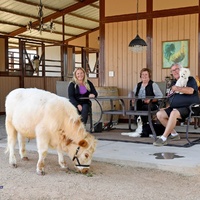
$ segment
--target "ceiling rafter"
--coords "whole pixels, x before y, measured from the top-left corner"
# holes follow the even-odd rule
[[[37,19],[39,17],[36,17],[36,16],[23,13],[11,10],[12,9],[8,9],[0,7],[0,11],[10,13],[16,15],[22,16],[25,17],[29,17]]]
[[[38,6],[38,4],[30,1],[22,0],[15,0],[15,1],[29,5]],[[60,10],[54,8],[47,5],[45,5],[43,4],[45,8],[50,9],[48,10],[52,10],[56,12]]]
[[[76,14],[72,13],[68,13],[68,15],[69,15],[80,18],[85,19],[91,21],[98,22],[100,21],[90,18],[81,16],[81,15]]]
[[[12,22],[11,22],[0,20],[0,24],[4,24],[11,25],[13,26],[24,27],[24,25]]]
[[[51,21],[53,18],[53,20],[66,14],[70,14],[69,13],[81,8],[97,1],[99,0],[86,0],[82,2],[79,2],[71,6],[65,8],[59,11],[57,11],[54,13],[47,16],[43,18],[43,22],[45,23]],[[12,37],[20,34],[26,31],[26,27],[22,27],[18,29],[14,31],[13,31],[6,36],[12,36]],[[36,21],[32,23],[33,27],[35,27],[39,25],[39,20]],[[15,0],[18,1],[20,0]]]
[[[71,38],[64,41],[66,43],[70,41],[83,36],[96,31],[99,30],[99,27],[98,27],[94,29],[83,33]]]
[[[79,29],[84,30],[89,30],[91,29],[81,26],[73,25],[68,23],[64,23],[64,25],[70,27]],[[62,22],[55,20],[54,21],[55,24],[59,24],[62,25]]]
[[[14,14],[15,15],[24,16],[22,17],[27,17],[35,19],[38,19],[38,16],[35,16],[22,13],[10,10],[11,9],[6,9],[0,8],[0,11]],[[91,29],[87,28],[81,26],[73,25],[68,23],[64,23],[64,25],[69,27],[85,30],[89,30]],[[22,24],[18,24],[9,22],[5,23],[7,22],[3,23],[6,24],[17,26],[24,27],[24,25]],[[57,24],[61,24],[63,23],[57,20],[54,20],[54,23]],[[93,19],[89,18],[87,18],[87,20],[94,21]],[[96,19],[95,22],[98,22]],[[79,17],[80,19],[81,17],[81,16]],[[79,16],[75,16],[77,17]],[[83,16],[82,18],[84,18]],[[1,19],[0,21],[1,23]]]

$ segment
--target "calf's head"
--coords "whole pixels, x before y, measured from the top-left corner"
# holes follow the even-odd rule
[[[93,153],[94,153],[96,146],[96,141],[92,135],[88,134],[86,138],[79,141],[78,146],[74,155],[72,159],[77,170],[82,173],[87,173],[89,169],[91,162]]]

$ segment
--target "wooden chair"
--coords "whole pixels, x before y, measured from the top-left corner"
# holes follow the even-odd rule
[[[62,96],[63,97],[68,98],[68,86],[70,81],[57,81],[56,84],[56,93],[58,96]],[[92,108],[91,106],[88,114],[90,127],[89,131],[92,132],[93,132],[93,128],[94,128],[93,124],[92,113]]]

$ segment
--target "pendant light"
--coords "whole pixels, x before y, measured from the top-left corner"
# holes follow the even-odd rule
[[[129,49],[134,52],[139,53],[137,52],[141,52],[145,50],[146,50],[147,45],[145,41],[141,38],[140,37],[138,34],[138,0],[137,1],[137,34],[135,38],[129,43]]]

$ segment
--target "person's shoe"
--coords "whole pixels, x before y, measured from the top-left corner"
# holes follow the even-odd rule
[[[164,141],[160,138],[159,138],[152,144],[155,146],[162,146],[167,145],[167,141],[168,140]]]
[[[172,135],[171,135],[167,138],[170,140],[175,140],[173,141],[178,140],[180,140],[181,139],[179,134],[178,134],[174,136]]]

